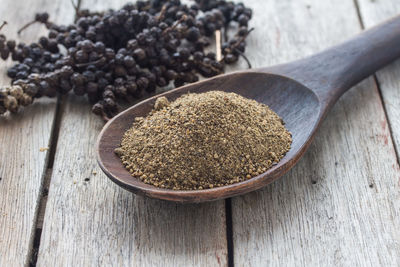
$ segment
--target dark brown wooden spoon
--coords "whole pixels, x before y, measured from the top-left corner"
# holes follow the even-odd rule
[[[105,125],[98,138],[97,146],[98,162],[103,170],[109,178],[122,187],[133,192],[155,198],[179,202],[205,202],[235,196],[259,189],[279,178],[295,165],[304,153],[310,144],[316,131],[327,112],[344,92],[368,76],[400,56],[400,16],[388,21],[360,34],[346,42],[309,57],[291,63],[265,68],[222,75],[175,89],[143,101],[128,109],[112,119]],[[212,189],[189,191],[179,191],[163,189],[146,184],[130,175],[113,151],[119,146],[123,133],[131,126],[136,116],[145,116],[152,108],[156,98],[162,95],[172,100],[188,92],[202,93],[211,90],[219,90],[237,93],[245,97],[253,99],[266,104],[286,121],[286,126],[293,136],[293,142],[290,150],[281,161],[266,172],[258,176],[242,182],[227,186]]]

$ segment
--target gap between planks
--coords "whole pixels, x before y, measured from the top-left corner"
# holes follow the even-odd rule
[[[40,243],[45,212],[46,208],[48,192],[52,175],[53,169],[52,169],[55,157],[55,154],[57,146],[60,128],[60,124],[65,104],[64,105],[65,96],[59,96],[57,99],[56,109],[55,113],[55,118],[53,122],[53,127],[51,133],[49,152],[47,161],[45,167],[45,173],[44,177],[40,191],[40,195],[39,204],[36,213],[36,220],[32,234],[32,244],[30,249],[29,260],[29,267],[35,267],[36,265],[37,259]]]
[[[233,267],[234,265],[234,258],[233,239],[233,235],[232,216],[232,205],[231,198],[229,198],[225,200],[225,207],[226,225],[226,229],[227,249],[227,259],[228,267]]]

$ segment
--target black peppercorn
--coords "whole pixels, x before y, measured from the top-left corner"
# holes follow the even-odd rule
[[[47,37],[41,36],[37,42],[26,44],[13,41],[0,34],[0,57],[6,59],[11,56],[12,60],[18,62],[6,71],[13,84],[19,83],[26,97],[20,103],[27,106],[34,99],[44,95],[52,97],[59,93],[64,94],[72,90],[77,95],[81,96],[86,94],[90,102],[95,103],[92,108],[93,112],[105,118],[114,116],[118,110],[117,105],[120,101],[141,97],[144,91],[151,93],[158,87],[166,87],[172,80],[176,86],[198,81],[198,74],[208,77],[223,73],[225,64],[235,63],[245,50],[245,39],[250,31],[247,26],[252,14],[251,10],[240,3],[227,2],[223,0],[196,0],[196,4],[187,6],[177,1],[143,0],[133,4],[128,4],[118,10],[111,10],[104,12],[95,12],[85,9],[79,10],[76,22],[69,25],[58,25],[50,21],[48,13],[36,13],[34,21],[42,23],[49,29]],[[227,27],[233,20],[239,24],[237,34],[222,46],[223,61],[217,61],[215,53],[210,52],[205,55],[204,50],[210,43],[215,30]],[[4,114],[4,108],[0,101],[0,113]],[[19,109],[13,107],[13,112]]]

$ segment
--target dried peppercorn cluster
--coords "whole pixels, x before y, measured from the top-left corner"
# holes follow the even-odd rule
[[[119,102],[130,101],[143,97],[144,92],[153,93],[157,87],[167,86],[172,80],[176,87],[197,81],[199,73],[205,77],[210,77],[224,72],[224,65],[234,63],[245,50],[245,39],[249,33],[248,22],[252,15],[251,10],[240,3],[227,2],[222,0],[198,0],[190,6],[181,4],[179,0],[152,0],[126,4],[121,9],[102,12],[92,12],[88,10],[77,10],[75,23],[67,26],[52,23],[47,13],[36,14],[34,22],[42,23],[49,29],[48,37],[41,37],[37,43],[25,44],[6,39],[5,35],[0,35],[0,56],[5,60],[11,55],[12,60],[20,62],[8,69],[8,75],[12,80],[11,86],[3,87],[0,94],[0,114],[18,111],[19,106],[30,104],[36,98],[44,96],[52,97],[72,91],[77,95],[82,96],[86,95],[93,106],[92,111],[106,119],[115,115],[118,111]],[[210,39],[217,30],[226,30],[232,21],[237,21],[238,30],[235,36],[222,44],[222,59],[217,60],[215,54],[204,50],[210,43]]]

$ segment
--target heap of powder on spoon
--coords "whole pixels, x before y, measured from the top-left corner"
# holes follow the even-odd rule
[[[120,145],[115,151],[131,174],[144,182],[158,187],[179,190],[198,190],[228,185],[249,179],[262,173],[281,160],[289,150],[292,140],[290,132],[285,128],[282,119],[267,106],[234,93],[229,93],[218,91],[212,91],[205,93],[183,95],[171,103],[164,97],[158,98],[153,109],[147,117],[137,117],[131,128],[124,135]]]

